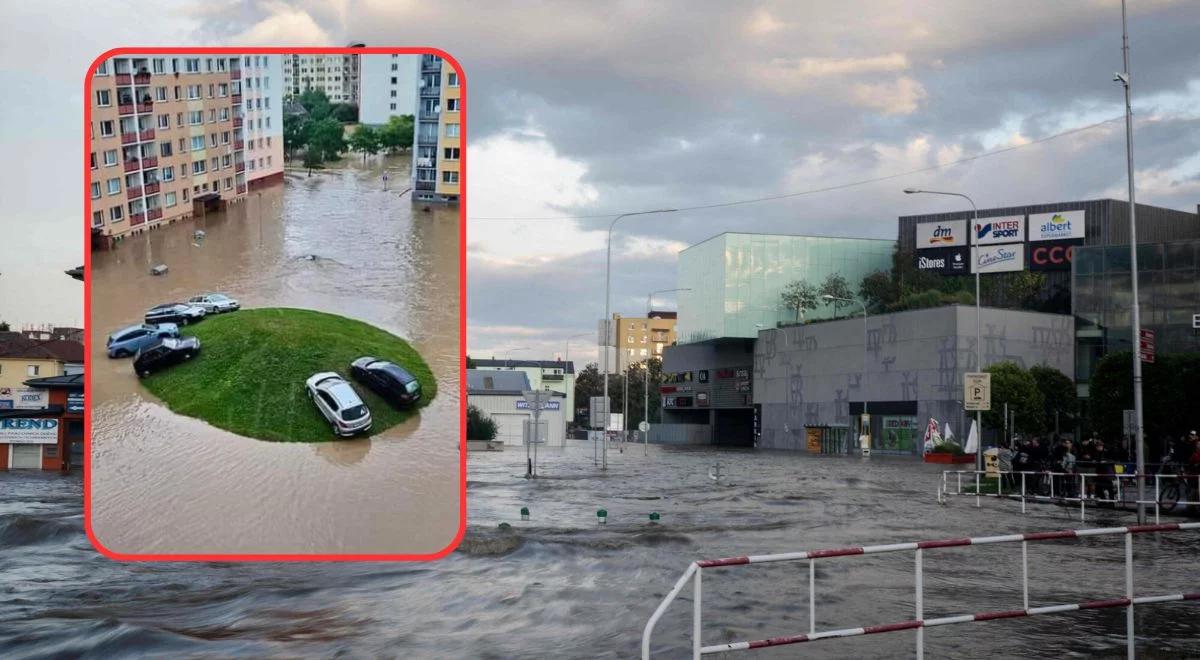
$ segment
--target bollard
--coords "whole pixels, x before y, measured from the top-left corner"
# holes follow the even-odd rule
[[[655,512],[651,512],[648,517],[650,523],[657,523],[660,519],[659,513]]]
[[[604,509],[599,509],[596,514],[598,519],[598,524],[606,524],[608,512]]]
[[[509,523],[505,522],[501,522],[498,526],[500,530],[505,531],[511,530],[511,526]]]
[[[528,507],[523,507],[520,509],[521,521],[528,521],[530,513]]]

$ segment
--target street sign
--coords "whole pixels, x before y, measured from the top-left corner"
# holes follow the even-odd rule
[[[1139,357],[1143,362],[1150,363],[1154,363],[1155,359],[1155,334],[1153,330],[1141,329],[1139,340]]]
[[[981,372],[969,372],[964,375],[964,409],[974,411],[989,411],[991,406],[990,381],[991,373]]]
[[[601,396],[594,396],[590,398],[590,420],[589,427],[597,429],[601,429],[605,428],[605,422],[608,412],[608,406],[605,397]]]
[[[598,346],[616,346],[616,325],[612,319],[602,319],[598,321],[597,332]]]
[[[623,413],[613,413],[608,416],[609,422],[608,426],[606,428],[607,431],[624,431],[624,417]]]
[[[1200,314],[1194,314],[1192,318],[1192,325],[1193,329],[1200,329]]]
[[[638,429],[643,433],[647,433],[649,429],[649,425],[647,421],[644,420],[639,423]]]
[[[1136,411],[1132,409],[1125,409],[1123,412],[1123,434],[1127,436],[1131,436],[1136,434]]]

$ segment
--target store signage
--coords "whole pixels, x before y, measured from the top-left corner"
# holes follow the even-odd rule
[[[1081,241],[1075,240],[1064,240],[1060,241],[1046,241],[1027,244],[1027,258],[1030,270],[1069,270],[1073,257],[1073,248]]]
[[[916,266],[918,270],[936,272],[946,275],[968,274],[969,256],[968,248],[962,247],[941,248],[934,250],[924,250],[916,254]]]
[[[695,398],[697,406],[703,407],[707,407],[709,403],[708,394],[704,392],[697,393]]]
[[[0,410],[9,409],[13,409],[13,401],[10,399],[0,399]]]
[[[668,407],[692,407],[693,398],[690,396],[673,396],[664,398],[664,405]]]
[[[973,248],[973,262],[975,266],[975,272],[984,273],[1010,272],[1024,270],[1024,249],[1022,244],[1010,244],[987,247],[981,247]]]
[[[1032,242],[1085,238],[1085,216],[1083,210],[1050,213],[1030,214],[1029,219],[1028,240]]]
[[[45,409],[48,405],[48,395],[49,391],[44,389],[14,389],[13,396],[14,408],[21,409]]]
[[[1200,314],[1194,314],[1192,318],[1192,325],[1193,329],[1200,329]]]
[[[709,382],[709,370],[700,370],[696,373],[698,373],[698,382],[705,383]]]
[[[916,225],[916,249],[928,249],[966,245],[967,225],[967,220],[956,220],[946,222],[924,223]]]
[[[68,393],[67,398],[67,403],[66,408],[67,412],[80,413],[84,412],[84,395],[81,391],[80,393]]]
[[[7,419],[0,419],[0,444],[56,444],[58,440],[58,432],[59,420],[51,418],[11,418]]]
[[[975,245],[982,245],[1017,242],[1023,241],[1025,237],[1023,216],[1011,216],[976,220],[972,234]]]
[[[540,406],[540,410],[560,410],[561,406],[561,402],[556,400],[552,400],[548,401],[543,401]],[[524,400],[516,400],[516,409],[521,410],[530,410],[531,406],[529,402]]]
[[[716,373],[717,378],[725,379],[734,378],[749,378],[749,369],[723,369],[725,370],[720,370]]]
[[[989,411],[991,407],[990,372],[969,372],[964,374],[964,409],[968,411]]]

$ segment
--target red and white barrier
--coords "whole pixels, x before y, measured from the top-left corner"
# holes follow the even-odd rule
[[[1134,658],[1134,630],[1133,607],[1137,605],[1200,600],[1200,592],[1145,596],[1135,596],[1133,586],[1133,535],[1200,530],[1200,523],[1166,523],[1160,524],[958,538],[762,555],[749,555],[692,562],[649,619],[643,631],[642,659],[650,659],[650,641],[655,625],[689,580],[694,580],[693,616],[693,658],[699,658],[706,654],[762,648],[838,638],[911,630],[917,630],[917,658],[923,658],[924,649],[923,630],[928,627],[1034,616],[1097,609],[1124,607],[1127,611],[1127,651],[1130,658]],[[810,632],[802,634],[708,646],[701,645],[702,619],[701,578],[705,569],[785,561],[809,561],[809,596]],[[815,560],[913,550],[915,554],[915,619],[894,623],[821,631],[815,629]],[[1022,582],[1023,608],[931,618],[925,618],[923,610],[923,554],[925,550],[1015,542],[1022,543]],[[1038,607],[1029,607],[1028,562],[1028,543],[1119,534],[1125,536],[1126,592],[1123,597]]]

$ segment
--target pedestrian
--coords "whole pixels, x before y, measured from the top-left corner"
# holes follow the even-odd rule
[[[1012,475],[1014,453],[1011,449],[1002,446],[997,452],[998,468],[1006,490],[1014,487],[1015,483],[1013,473]]]

